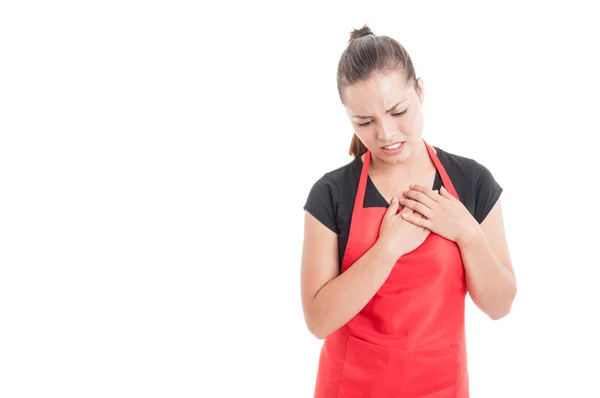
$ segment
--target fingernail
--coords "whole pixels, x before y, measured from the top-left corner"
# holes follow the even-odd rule
[[[394,196],[392,199],[392,203],[396,202],[397,200],[398,199]]]

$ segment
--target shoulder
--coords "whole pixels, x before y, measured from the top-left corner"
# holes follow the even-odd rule
[[[337,184],[337,185],[342,186],[348,182],[348,181],[353,179],[360,175],[362,164],[360,157],[356,157],[352,159],[352,160],[341,166],[325,173],[323,177],[329,179]]]
[[[475,159],[468,157],[459,155],[445,150],[438,147],[435,147],[437,154],[448,173],[452,177],[459,177],[473,183],[481,182],[485,183],[494,178],[491,171],[484,165]]]
[[[360,175],[360,158],[354,158],[354,159],[339,167],[326,172],[314,181],[310,190],[303,209],[310,213],[334,232],[339,233],[337,218],[340,211],[341,200],[347,196],[347,190],[353,185]]]
[[[453,153],[438,147],[435,147],[437,155],[442,163],[446,168],[450,167],[455,172],[464,174],[465,176],[470,178],[478,174],[486,169],[483,165],[476,161],[475,159]]]
[[[359,164],[360,158],[354,158],[353,160],[335,169],[330,170],[326,172],[314,182],[311,190],[335,189],[339,191],[340,187],[346,185],[349,180],[352,180],[356,173],[357,167],[360,174]]]
[[[503,190],[499,183],[497,182],[490,169],[476,159],[460,155],[435,147],[438,157],[446,170],[457,191],[461,200],[470,210],[475,218],[481,223],[498,200]]]

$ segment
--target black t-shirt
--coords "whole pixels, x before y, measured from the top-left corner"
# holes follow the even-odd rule
[[[353,208],[363,163],[361,157],[356,157],[346,165],[326,173],[313,184],[303,208],[338,235],[338,251],[340,268],[345,251],[349,233]],[[434,146],[439,159],[453,184],[461,201],[479,223],[484,220],[499,198],[503,189],[495,180],[490,171],[484,166],[472,159],[450,153]],[[364,207],[386,207],[390,206],[368,177],[364,202]],[[442,183],[440,175],[437,171],[432,189],[441,189]]]

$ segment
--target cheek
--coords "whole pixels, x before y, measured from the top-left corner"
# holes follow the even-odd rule
[[[420,133],[422,125],[422,116],[419,112],[419,114],[410,115],[410,117],[404,118],[398,122],[398,128],[406,134],[413,135],[421,134]]]
[[[368,147],[370,147],[376,138],[376,133],[370,129],[360,128],[362,129],[356,129],[355,132],[361,142]]]

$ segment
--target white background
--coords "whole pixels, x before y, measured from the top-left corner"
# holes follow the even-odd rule
[[[492,322],[468,301],[467,320],[472,397],[600,397],[598,323],[598,154],[599,31],[594,10],[583,1],[498,3],[464,2],[257,3],[140,2],[5,2],[0,5],[0,397],[308,397],[312,394],[320,344],[305,328],[300,302],[299,280],[304,202],[311,186],[322,174],[352,160],[347,153],[352,131],[336,93],[335,70],[351,30],[368,23],[375,33],[396,38],[407,48],[426,87],[424,137],[429,143],[485,164],[505,190],[502,196],[506,227],[519,290],[511,315]]]

